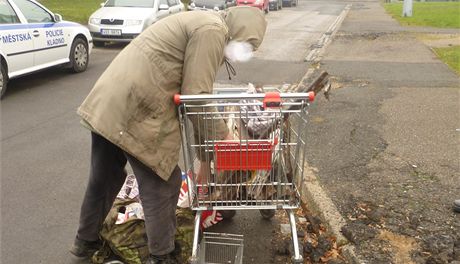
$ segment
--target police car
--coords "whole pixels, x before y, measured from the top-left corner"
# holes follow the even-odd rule
[[[81,25],[73,22],[63,21],[60,15],[54,14],[39,3],[34,0],[0,0],[0,62],[1,66],[0,85],[0,96],[3,96],[7,87],[8,80],[33,72],[58,65],[66,65],[74,72],[81,72],[86,70],[89,61],[89,57],[92,47],[92,39],[88,29]]]

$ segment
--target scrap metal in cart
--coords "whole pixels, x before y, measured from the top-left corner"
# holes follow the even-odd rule
[[[306,145],[304,134],[306,130],[308,105],[315,97],[315,92],[295,93],[268,92],[264,93],[217,94],[207,95],[176,95],[174,99],[179,112],[185,168],[192,181],[188,183],[192,190],[189,194],[192,209],[196,211],[191,263],[242,263],[243,241],[226,234],[205,234],[199,245],[200,219],[203,210],[217,210],[221,211],[259,209],[263,217],[271,218],[276,210],[285,209],[289,217],[294,251],[293,263],[303,263],[303,258],[299,249],[294,211],[299,207],[304,183],[304,169]],[[223,120],[234,136],[234,140],[223,140],[216,134],[216,123]],[[201,176],[197,175],[197,156],[210,165],[210,172]],[[217,241],[211,245],[209,240]],[[194,127],[190,120],[194,120]]]

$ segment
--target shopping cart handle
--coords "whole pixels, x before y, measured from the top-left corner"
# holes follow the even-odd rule
[[[308,99],[309,102],[313,102],[315,98],[315,92],[311,91],[306,93],[285,93],[273,92],[250,94],[245,93],[235,94],[209,94],[191,95],[187,95],[175,94],[173,98],[175,104],[178,105],[185,102],[199,101],[220,100],[259,100],[263,99],[264,107],[279,107],[282,99],[286,99],[303,100]]]

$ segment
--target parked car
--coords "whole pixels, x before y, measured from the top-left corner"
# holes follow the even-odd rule
[[[87,68],[92,47],[92,41],[91,36],[87,28],[79,24],[62,20],[62,16],[53,13],[42,5],[34,0],[0,0],[0,62],[1,66],[0,83],[0,96],[4,95],[7,88],[8,81],[26,74],[58,65],[66,65],[74,72],[82,72]]]
[[[107,42],[129,42],[137,36],[146,28],[160,19],[184,10],[184,6],[180,0],[107,0],[105,3],[101,4],[101,8],[97,10],[90,16],[88,24],[89,29],[93,38],[94,44],[97,47],[103,46]]]
[[[282,0],[282,6],[284,7],[288,7],[297,6],[298,4],[298,0]]]
[[[235,6],[236,6],[236,0],[194,0],[194,1],[191,5],[191,9],[194,10],[207,10],[211,9],[216,11],[223,10],[230,7]]]
[[[282,6],[283,0],[269,0],[269,10],[276,10],[274,11],[282,9]]]
[[[269,12],[269,0],[237,0],[237,5],[239,6],[243,5],[256,7],[267,13]]]

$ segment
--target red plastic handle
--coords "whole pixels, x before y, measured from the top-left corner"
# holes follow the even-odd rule
[[[279,107],[281,104],[281,100],[280,93],[276,92],[266,92],[265,95],[263,102],[263,107],[266,108],[272,108]]]
[[[180,98],[180,94],[175,94],[173,99],[175,104],[178,105],[180,105],[181,101]]]
[[[315,92],[311,91],[310,93],[309,91],[309,97],[308,95],[309,101],[309,102],[313,102],[315,99]]]

